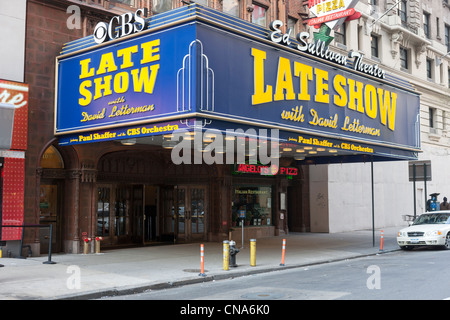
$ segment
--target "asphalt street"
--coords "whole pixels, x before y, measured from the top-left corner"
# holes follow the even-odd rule
[[[421,249],[408,252],[400,251],[325,264],[317,265],[253,275],[237,278],[183,286],[169,289],[148,291],[140,294],[107,298],[102,299],[133,300],[218,300],[234,301],[257,300],[441,300],[450,298],[450,287],[447,282],[450,277],[450,269],[448,263],[450,256],[450,251],[431,249]]]

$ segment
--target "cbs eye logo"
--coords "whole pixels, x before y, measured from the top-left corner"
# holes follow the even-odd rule
[[[95,26],[93,34],[94,39],[97,44],[100,44],[106,41],[117,39],[140,31],[144,30],[147,24],[144,17],[147,16],[147,9],[145,8],[143,9],[139,9],[134,13],[126,13],[119,16],[115,16],[110,20],[109,24],[105,22],[100,22]]]

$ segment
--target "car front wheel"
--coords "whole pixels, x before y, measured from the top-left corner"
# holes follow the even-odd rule
[[[450,250],[450,231],[446,236],[445,243],[443,247],[443,249]]]

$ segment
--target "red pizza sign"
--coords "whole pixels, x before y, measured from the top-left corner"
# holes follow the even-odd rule
[[[310,12],[314,14],[315,18],[311,18],[308,22],[308,25],[313,26],[319,26],[324,23],[331,29],[338,29],[341,24],[347,19],[354,19],[351,17],[357,14],[354,8],[359,0],[309,0],[308,4]],[[359,18],[360,14],[359,12],[357,17],[354,18]]]
[[[235,164],[235,172],[244,173],[264,175],[272,176],[273,175],[279,175],[294,176],[298,175],[298,169],[293,167],[282,167],[284,166],[279,167],[276,165],[266,166],[268,165],[246,164]]]

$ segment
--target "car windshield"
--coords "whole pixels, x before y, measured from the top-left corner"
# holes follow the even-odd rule
[[[423,214],[414,221],[413,225],[432,224],[444,224],[448,223],[449,218],[450,214]]]

